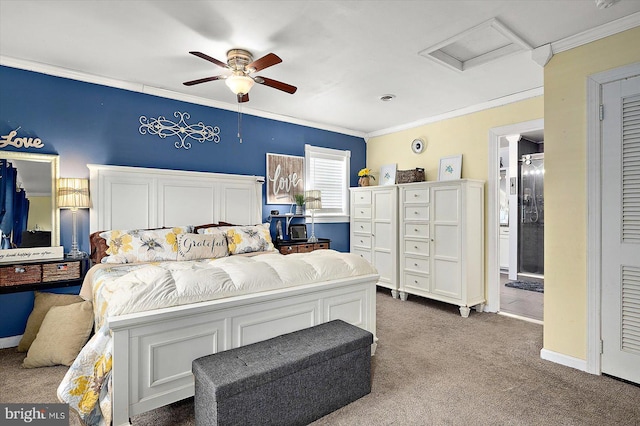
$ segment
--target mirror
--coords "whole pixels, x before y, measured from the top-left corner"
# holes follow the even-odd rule
[[[27,238],[18,238],[21,242],[16,248],[47,246],[55,247],[60,245],[59,225],[59,211],[56,207],[56,185],[59,175],[59,156],[55,155],[0,151],[0,159],[6,159],[17,171],[16,186],[23,188],[29,201],[29,213],[27,219],[26,231],[22,234]]]

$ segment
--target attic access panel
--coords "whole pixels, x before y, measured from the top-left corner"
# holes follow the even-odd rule
[[[522,51],[531,50],[532,46],[510,30],[495,18],[494,18],[468,30],[426,49],[419,52],[420,55],[456,71],[464,71],[468,69],[505,56]]]

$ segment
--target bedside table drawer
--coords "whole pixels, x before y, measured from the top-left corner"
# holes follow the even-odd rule
[[[45,264],[42,265],[42,282],[47,282],[67,280],[77,279],[80,278],[80,261],[73,261],[69,262],[65,262]]]
[[[11,266],[0,267],[0,286],[9,286],[25,284],[36,284],[41,282],[42,276],[42,270],[41,265],[9,265]]]
[[[278,247],[278,250],[281,252],[279,253],[285,254],[298,253],[298,246],[296,245],[286,245]]]
[[[323,249],[329,249],[329,243],[325,242],[320,242],[322,243],[315,243],[314,246],[314,250]]]

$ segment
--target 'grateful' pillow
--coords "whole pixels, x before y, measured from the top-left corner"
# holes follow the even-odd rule
[[[93,315],[92,302],[85,301],[64,306],[55,306],[50,308],[45,317],[36,338],[31,345],[23,364],[23,368],[32,368],[59,365],[71,365],[88,339],[93,326]]]
[[[217,233],[201,234],[195,234],[191,233],[178,235],[178,245],[177,260],[193,260],[225,257],[229,255],[226,236],[225,232],[219,231]]]
[[[35,291],[34,307],[27,321],[25,330],[17,348],[17,352],[27,352],[35,338],[41,326],[42,322],[50,308],[54,306],[62,306],[84,301],[84,299],[77,295],[52,293]]]

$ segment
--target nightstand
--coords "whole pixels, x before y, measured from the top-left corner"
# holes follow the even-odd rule
[[[330,249],[330,240],[328,239],[318,238],[318,241],[314,243],[310,243],[307,241],[293,241],[289,240],[277,241],[275,242],[275,246],[282,254],[301,253],[310,252],[315,250],[324,249]]]

